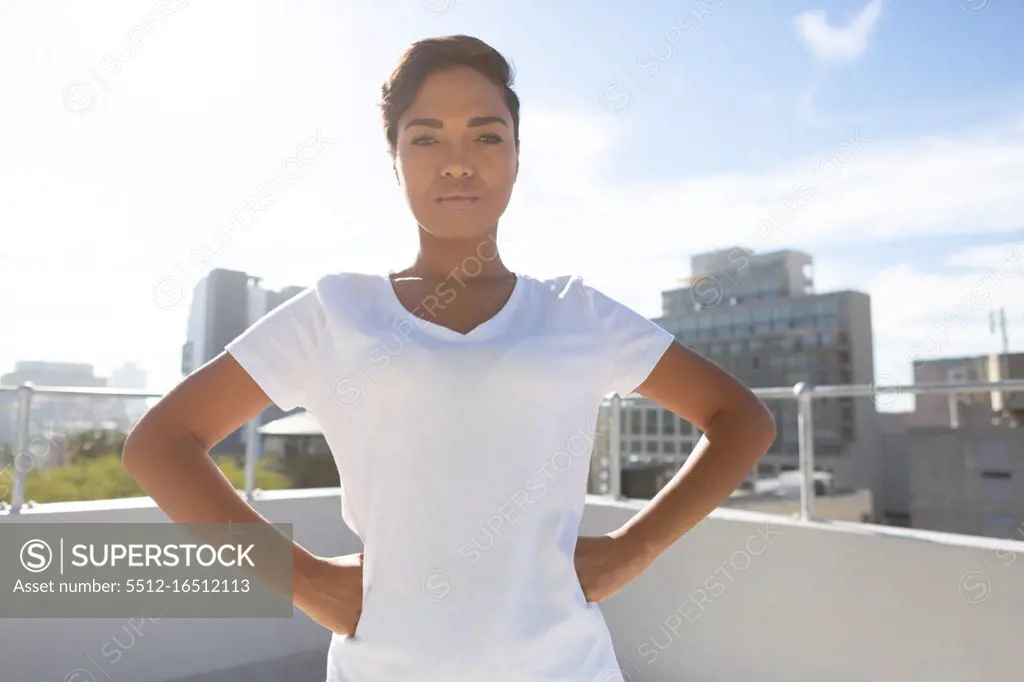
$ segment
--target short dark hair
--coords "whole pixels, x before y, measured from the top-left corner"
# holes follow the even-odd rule
[[[424,81],[432,74],[457,67],[470,67],[486,77],[503,91],[506,104],[511,113],[515,143],[519,145],[520,100],[513,90],[514,72],[509,62],[495,49],[481,40],[467,35],[452,35],[426,39],[415,42],[402,54],[397,65],[383,86],[380,106],[389,152],[393,157],[396,153],[398,121],[415,99]]]

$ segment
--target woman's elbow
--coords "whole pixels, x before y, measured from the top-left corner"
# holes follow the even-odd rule
[[[124,443],[121,455],[121,462],[123,467],[130,474],[137,470],[145,461],[147,452],[151,452],[154,441],[152,434],[152,428],[144,416],[128,433]]]
[[[768,450],[777,437],[777,426],[773,414],[763,401],[751,394],[752,400],[749,400],[748,415],[747,420],[753,433],[757,436],[758,443],[762,445],[764,453]]]
[[[166,443],[170,440],[167,426],[160,417],[159,406],[153,408],[142,417],[127,434],[121,455],[122,465],[129,474],[134,474],[150,465]]]

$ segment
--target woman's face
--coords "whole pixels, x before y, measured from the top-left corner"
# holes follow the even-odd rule
[[[423,84],[413,104],[398,121],[395,168],[411,209],[419,225],[433,236],[443,239],[464,239],[487,234],[493,230],[508,204],[518,169],[518,154],[511,115],[505,103],[501,90],[479,73],[466,66],[431,75]]]

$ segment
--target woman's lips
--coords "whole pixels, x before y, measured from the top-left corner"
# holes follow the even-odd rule
[[[442,205],[456,209],[464,209],[470,207],[476,203],[479,199],[478,197],[466,196],[451,196],[439,198],[438,202]]]

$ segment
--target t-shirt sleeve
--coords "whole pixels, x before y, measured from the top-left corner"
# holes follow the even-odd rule
[[[649,376],[663,355],[674,340],[674,336],[662,327],[627,306],[591,287],[587,287],[607,354],[607,365],[608,371],[607,390],[624,397],[633,393]]]
[[[232,355],[274,403],[283,410],[289,411],[305,403],[316,347],[325,325],[323,309],[316,288],[311,287],[292,297],[264,315],[237,337],[226,345],[225,350]]]

